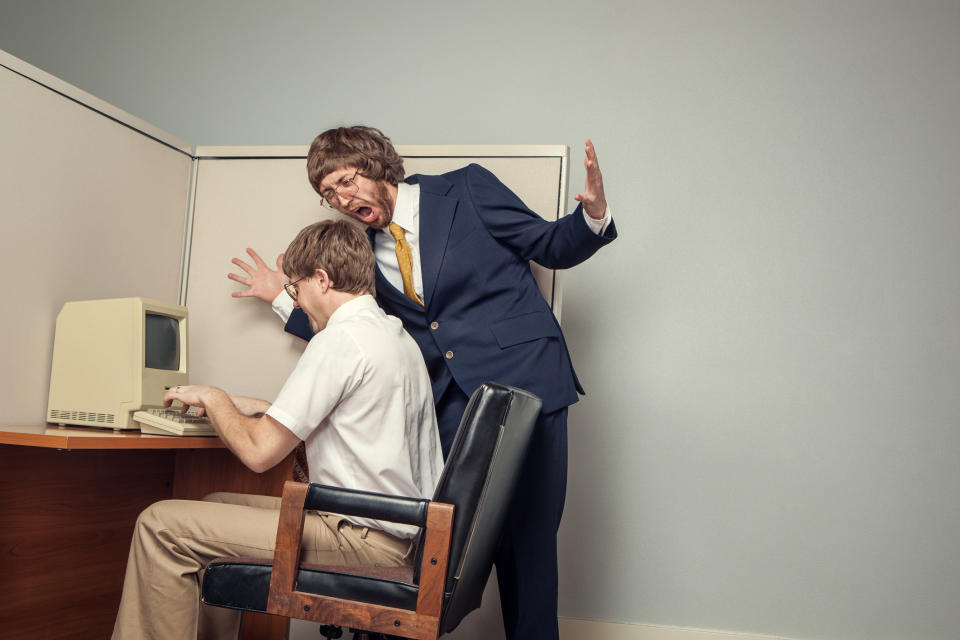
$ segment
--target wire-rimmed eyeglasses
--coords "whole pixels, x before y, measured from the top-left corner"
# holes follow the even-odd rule
[[[300,278],[295,281],[286,283],[283,285],[284,289],[289,296],[296,302],[298,298],[298,290],[297,283],[311,276],[307,275]]]
[[[355,180],[359,172],[359,168],[357,168],[354,174],[349,178],[342,178],[334,187],[325,189],[320,194],[324,202],[333,209],[337,209],[337,204],[341,196],[347,197],[355,195],[358,191],[358,186]]]

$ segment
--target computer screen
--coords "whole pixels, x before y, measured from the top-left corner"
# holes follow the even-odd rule
[[[188,314],[185,307],[143,298],[117,298],[101,300],[74,301],[65,303],[57,318],[48,404],[47,420],[54,423],[122,429],[138,429],[131,417],[133,412],[141,409],[161,406],[165,390],[173,386],[189,383],[187,361]]]
[[[145,315],[145,367],[149,368],[167,370],[178,370],[180,366],[180,354],[179,319],[147,311]]]

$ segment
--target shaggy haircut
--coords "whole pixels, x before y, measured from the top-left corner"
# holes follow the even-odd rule
[[[286,250],[282,264],[284,273],[292,280],[311,276],[316,269],[323,269],[331,279],[333,290],[356,294],[368,293],[375,296],[375,259],[368,236],[357,224],[343,220],[325,220],[311,225],[301,230]]]
[[[378,129],[358,125],[327,130],[316,137],[310,147],[307,162],[307,169],[309,182],[317,192],[321,192],[320,182],[330,173],[344,167],[357,167],[361,175],[376,181],[382,180],[395,185],[404,179],[403,161],[388,138]]]

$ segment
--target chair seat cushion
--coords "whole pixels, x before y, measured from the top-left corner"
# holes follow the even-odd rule
[[[411,610],[416,610],[418,588],[413,583],[413,567],[350,566],[303,564],[297,572],[297,591]],[[206,568],[202,583],[202,601],[207,604],[230,608],[265,612],[267,604],[272,570],[271,562],[259,558],[216,558]]]

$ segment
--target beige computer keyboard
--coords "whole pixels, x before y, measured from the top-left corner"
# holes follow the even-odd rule
[[[208,417],[201,417],[191,414],[182,414],[180,409],[160,409],[154,408],[134,412],[133,420],[139,424],[142,433],[162,435],[196,436],[217,435]]]

